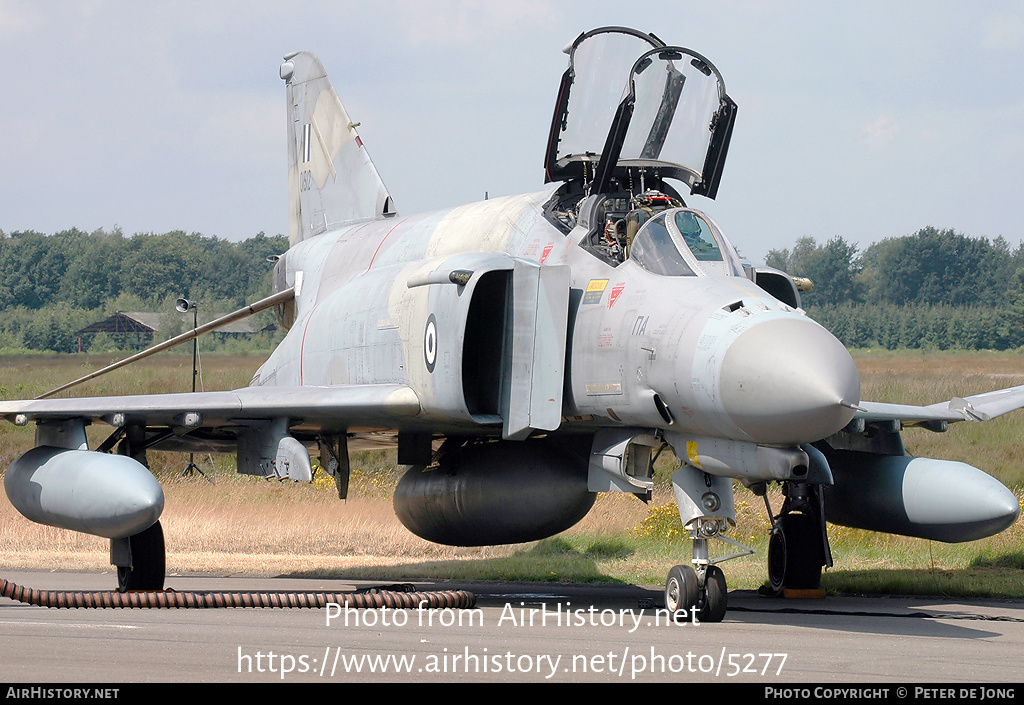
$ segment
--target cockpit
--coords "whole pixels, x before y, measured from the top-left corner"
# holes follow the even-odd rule
[[[544,208],[547,218],[594,255],[615,266],[630,258],[654,272],[681,274],[734,274],[740,268],[734,252],[708,218],[690,209],[668,179],[682,184],[693,194],[716,197],[737,107],[726,93],[720,73],[706,58],[684,47],[669,46],[653,35],[622,27],[606,27],[582,34],[567,49],[570,64],[562,78],[545,158],[545,180],[565,182]]]
[[[652,273],[667,276],[704,276],[709,275],[742,276],[742,266],[734,250],[717,227],[706,215],[690,209],[680,208],[662,212],[646,222],[627,246],[627,258]]]

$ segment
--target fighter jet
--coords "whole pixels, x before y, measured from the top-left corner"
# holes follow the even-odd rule
[[[36,423],[36,445],[7,468],[4,485],[14,506],[34,521],[108,537],[122,590],[160,590],[164,582],[163,493],[145,464],[147,452],[168,450],[233,452],[241,474],[310,480],[312,451],[346,495],[350,451],[396,445],[398,463],[408,466],[393,500],[403,525],[428,540],[457,546],[538,540],[569,528],[589,512],[598,492],[627,492],[647,501],[653,490],[653,460],[666,448],[680,461],[671,479],[682,522],[690,533],[691,557],[669,571],[665,606],[679,616],[719,622],[727,611],[727,586],[720,562],[753,552],[728,535],[735,523],[734,481],[764,496],[769,483],[781,483],[786,502],[772,518],[767,567],[772,590],[816,588],[830,555],[825,522],[945,541],[969,541],[999,532],[1017,520],[1019,501],[1000,482],[964,463],[906,456],[899,431],[907,425],[943,432],[950,422],[985,420],[1024,405],[1024,386],[923,407],[863,402],[857,368],[844,346],[802,310],[798,285],[789,274],[744,262],[711,216],[687,205],[682,192],[716,198],[737,112],[718,69],[703,55],[633,29],[607,26],[581,34],[569,46],[544,159],[545,189],[421,215],[401,216],[318,58],[306,51],[287,55],[279,70],[286,87],[290,198],[290,247],[274,265],[274,296],[254,308],[273,306],[289,333],[244,389],[222,392],[0,402],[0,415],[16,424]],[[114,430],[96,449],[88,449],[85,427],[105,423]],[[709,544],[719,539],[730,553],[713,557]]]

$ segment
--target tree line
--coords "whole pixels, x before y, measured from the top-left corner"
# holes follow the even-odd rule
[[[118,311],[153,311],[174,313],[174,301],[180,296],[201,302],[203,312],[227,312],[270,294],[273,264],[266,258],[286,252],[289,243],[285,236],[259,234],[239,242],[179,231],[157,234],[138,234],[128,237],[118,230],[86,232],[72,229],[49,235],[32,231],[0,233],[0,330],[0,350],[51,350],[67,353],[79,349],[75,332]],[[86,341],[86,348],[103,351],[140,346],[137,337],[129,340],[99,334]],[[259,314],[258,328],[273,322],[273,313]],[[267,341],[259,340],[227,345],[237,347],[267,345]],[[181,325],[170,325],[164,333],[181,332]]]
[[[770,250],[765,263],[794,275],[808,277],[814,282],[814,289],[801,295],[805,310],[850,347],[966,349],[1006,349],[1024,346],[1024,243],[1013,249],[1004,238],[971,237],[951,230],[928,227],[908,236],[888,238],[872,244],[862,251],[839,236],[821,244],[811,237],[801,238],[792,249]]]
[[[802,238],[790,249],[772,249],[765,264],[814,281],[814,290],[803,294],[804,309],[850,347],[1002,349],[1024,347],[1024,244],[1013,249],[1002,236],[992,240],[929,227],[907,236],[886,238],[861,250],[838,235],[821,244],[811,237]],[[49,235],[31,231],[0,234],[0,351],[47,350],[70,352],[79,349],[76,331],[117,311],[174,311],[174,301],[182,296],[200,301],[205,311],[227,312],[270,294],[272,265],[266,258],[287,251],[287,237],[260,233],[239,243],[183,231],[125,236],[119,230],[86,232],[72,229]],[[93,352],[140,346],[141,342],[99,334],[85,342],[85,349]],[[230,349],[265,348],[277,341],[264,336],[255,340],[217,343]],[[263,312],[256,321],[257,329],[273,323],[273,313]],[[161,339],[183,330],[180,320],[161,332]]]

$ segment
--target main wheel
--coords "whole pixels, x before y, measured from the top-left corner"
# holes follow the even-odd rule
[[[129,537],[133,568],[118,566],[118,592],[139,591],[163,591],[165,572],[165,544],[161,525],[158,521],[144,531]]]
[[[700,609],[697,617],[700,622],[722,622],[727,610],[727,589],[726,580],[723,572],[718,566],[712,565],[707,568],[705,575],[705,585],[703,595],[703,604]]]
[[[768,545],[768,573],[770,590],[776,595],[781,592],[785,584],[785,574],[788,562],[788,546],[785,532],[781,525],[773,526]]]
[[[676,565],[669,572],[665,589],[665,604],[668,611],[675,619],[686,620],[692,617],[692,608],[696,605],[700,595],[700,591],[697,577],[692,567]]]
[[[790,513],[778,518],[778,526],[774,528],[769,542],[768,553],[769,582],[772,590],[777,593],[784,587],[792,589],[816,589],[820,586],[821,568],[824,564],[824,546],[818,521],[812,514]]]

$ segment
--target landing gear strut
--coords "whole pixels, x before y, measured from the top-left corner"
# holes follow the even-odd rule
[[[716,559],[718,562],[753,553],[753,550],[721,535],[723,528],[720,520],[698,520],[697,527],[690,535],[693,542],[693,567],[678,565],[671,568],[666,582],[665,593],[666,608],[677,621],[718,622],[723,620],[727,610],[728,597],[726,580],[723,571],[708,558],[708,538],[717,538],[742,548],[743,552]]]
[[[678,620],[694,620],[700,622],[719,622],[724,619],[728,600],[726,579],[722,570],[716,564],[733,558],[753,554],[753,550],[724,535],[730,524],[735,525],[732,480],[711,475],[685,464],[673,474],[672,482],[682,522],[689,531],[692,544],[692,565],[677,565],[670,570],[665,587],[665,602],[667,610]],[[709,555],[708,544],[711,539],[718,539],[739,548],[740,552],[711,559]]]
[[[156,521],[153,525],[139,533],[125,538],[111,540],[111,563],[117,566],[118,592],[139,591],[163,591],[164,585],[166,560],[164,536],[160,522]],[[158,437],[147,437],[146,427],[137,425],[124,426],[123,439],[120,428],[104,443],[111,446],[120,438],[117,448],[118,454],[130,456],[149,469],[145,448],[155,443]]]

